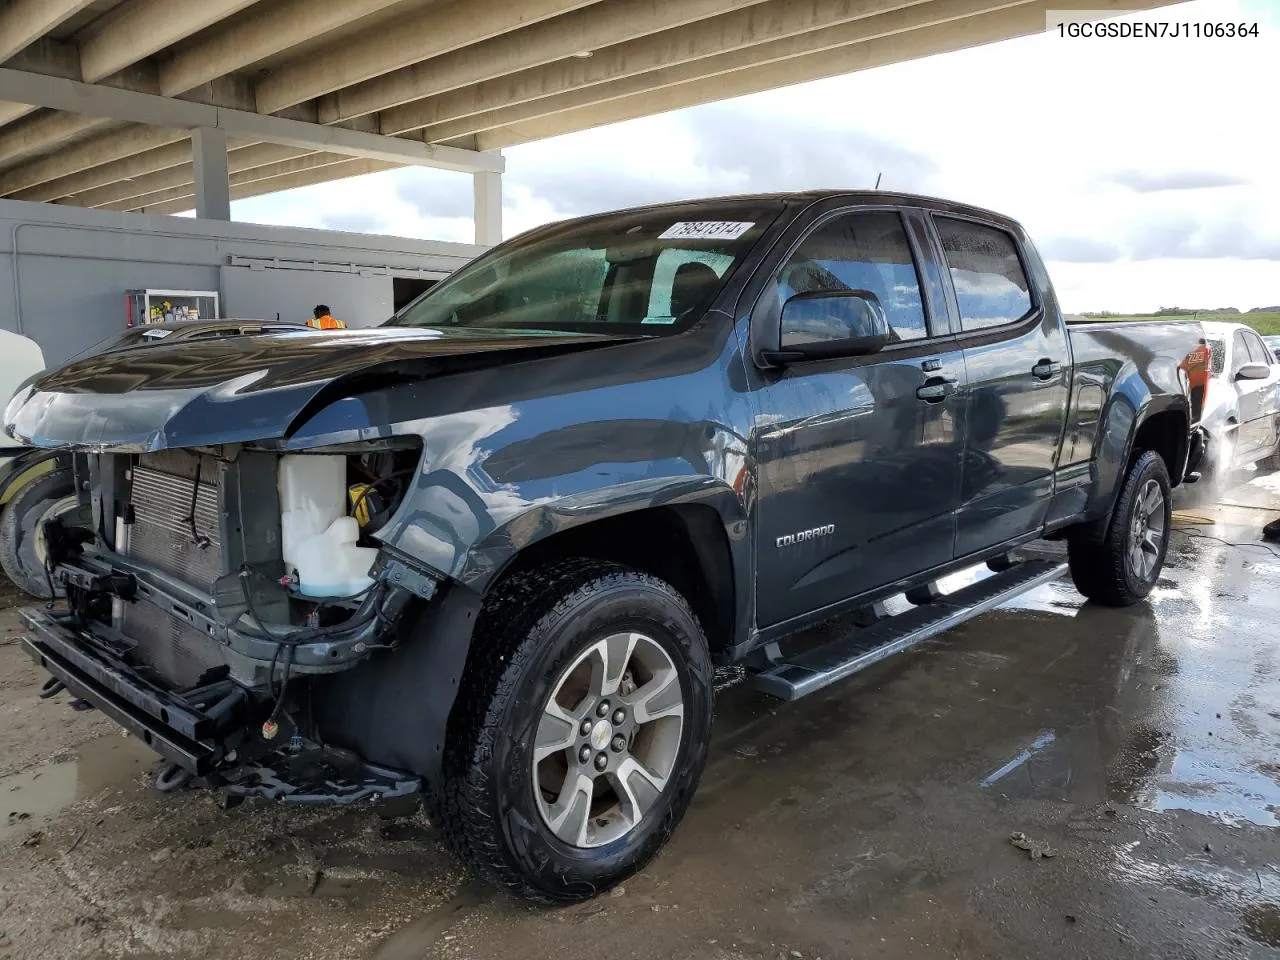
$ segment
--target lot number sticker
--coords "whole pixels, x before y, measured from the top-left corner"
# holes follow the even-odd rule
[[[739,238],[753,226],[754,222],[715,221],[713,222],[676,222],[660,235],[658,239],[706,239],[733,240]]]

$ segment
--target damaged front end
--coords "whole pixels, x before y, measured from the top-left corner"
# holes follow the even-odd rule
[[[66,592],[66,611],[25,610],[30,654],[53,675],[46,694],[65,688],[103,711],[171,762],[156,784],[170,790],[197,778],[236,797],[255,795],[306,802],[350,802],[416,793],[433,751],[398,750],[396,738],[362,738],[361,728],[371,725],[389,665],[370,661],[390,658],[444,589],[437,579],[373,536],[398,510],[418,469],[422,449],[417,439],[395,438],[286,454],[242,444],[138,453],[87,452],[74,455],[81,523],[46,528],[49,574]]]

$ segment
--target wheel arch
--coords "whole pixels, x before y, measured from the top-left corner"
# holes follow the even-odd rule
[[[486,597],[501,580],[518,572],[575,556],[613,562],[648,573],[671,584],[686,598],[705,631],[713,656],[722,658],[744,639],[749,622],[750,598],[750,574],[749,541],[741,534],[745,527],[733,502],[702,501],[673,503],[606,515],[556,531],[531,542],[515,553],[485,581],[483,593]]]

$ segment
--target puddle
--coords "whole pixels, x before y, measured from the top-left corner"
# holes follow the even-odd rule
[[[16,836],[24,836],[46,824],[74,803],[95,795],[105,789],[125,785],[135,776],[150,769],[157,759],[156,754],[134,738],[115,734],[108,734],[85,743],[78,750],[77,757],[65,762],[48,764],[0,779],[0,841]]]
[[[991,773],[981,781],[981,787],[990,787],[1003,779],[1015,770],[1027,763],[1038,753],[1053,744],[1056,739],[1055,734],[1051,731],[1046,731],[1041,734],[1025,749],[1019,753],[1009,761]]]
[[[1240,768],[1233,763],[1228,767],[1223,766],[1221,756],[1210,757],[1182,750],[1174,756],[1169,774],[1158,782],[1147,806],[1156,810],[1185,810],[1205,815],[1232,826],[1247,822],[1265,826],[1280,826],[1280,785],[1264,774]]]
[[[1191,896],[1222,904],[1237,911],[1245,934],[1255,942],[1271,947],[1280,947],[1280,904],[1276,899],[1280,892],[1280,875],[1273,869],[1237,869],[1213,865],[1206,862],[1186,861],[1169,864],[1145,860],[1135,854],[1142,843],[1132,841],[1116,851],[1115,870],[1122,879],[1154,887],[1171,887]]]
[[[1261,944],[1272,947],[1280,947],[1280,905],[1273,903],[1259,903],[1246,908],[1242,913],[1242,920],[1245,931],[1250,938]]]

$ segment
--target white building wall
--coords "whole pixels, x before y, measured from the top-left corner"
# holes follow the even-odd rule
[[[393,278],[441,279],[486,249],[475,245],[94,210],[70,206],[0,200],[0,327],[29,335],[40,344],[51,367],[124,329],[126,290],[145,288],[219,291],[222,317],[307,319],[316,303],[324,303],[353,327],[377,324],[391,315]]]

